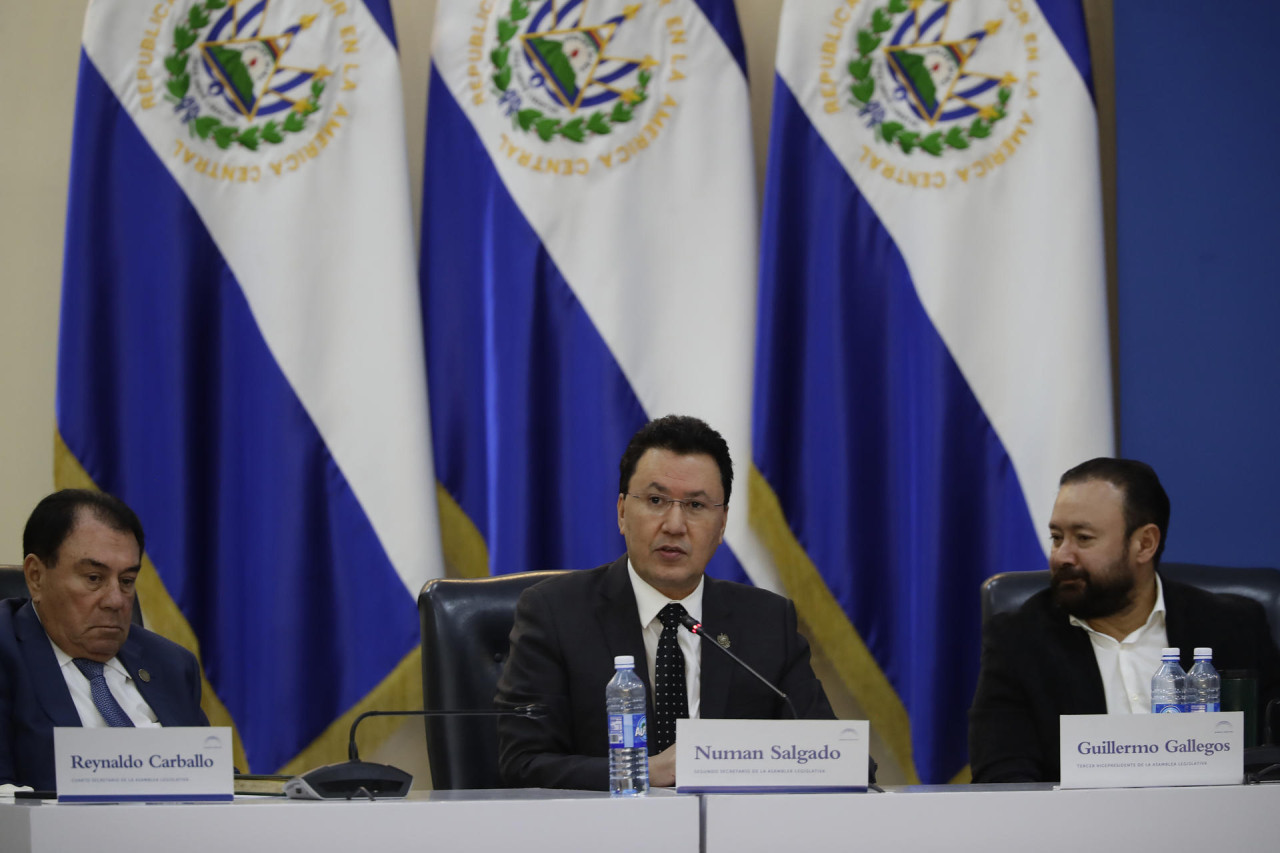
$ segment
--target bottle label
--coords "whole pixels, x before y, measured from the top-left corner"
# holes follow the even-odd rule
[[[1188,707],[1189,712],[1199,712],[1218,713],[1220,710],[1220,703],[1216,702],[1210,702],[1208,703],[1191,703]]]
[[[1182,704],[1155,704],[1153,707],[1153,713],[1183,713],[1187,710]]]
[[[610,748],[640,748],[647,749],[647,731],[646,714],[608,714],[609,742]]]

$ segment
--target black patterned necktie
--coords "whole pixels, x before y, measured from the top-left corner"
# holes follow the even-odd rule
[[[110,727],[133,727],[134,724],[112,694],[106,682],[101,662],[81,658],[77,658],[72,661],[89,681],[93,702]]]
[[[665,606],[657,616],[664,626],[657,647],[655,666],[655,715],[651,754],[658,754],[675,742],[677,719],[689,717],[684,655],[677,640],[682,616],[687,615],[684,607],[676,602]]]

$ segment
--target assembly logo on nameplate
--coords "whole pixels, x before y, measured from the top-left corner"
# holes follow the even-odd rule
[[[183,802],[228,801],[233,799],[232,729],[225,727],[87,728],[79,727],[59,727],[54,729],[56,783],[59,802],[117,802],[134,801],[155,802],[176,801]]]

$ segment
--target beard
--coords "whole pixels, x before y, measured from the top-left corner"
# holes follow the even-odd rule
[[[1136,581],[1128,566],[1128,543],[1118,559],[1092,575],[1076,567],[1063,567],[1052,570],[1051,579],[1051,593],[1054,603],[1076,618],[1086,620],[1106,617],[1121,611],[1129,604]],[[1070,581],[1081,581],[1068,587],[1063,586]]]

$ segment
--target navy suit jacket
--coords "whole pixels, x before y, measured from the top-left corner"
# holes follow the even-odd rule
[[[45,790],[55,789],[53,727],[77,727],[82,724],[47,634],[28,600],[22,599],[0,600],[0,781]],[[198,662],[188,650],[134,624],[116,656],[133,679],[140,693],[164,726],[208,726],[208,721],[200,706],[201,680]],[[139,670],[147,670],[148,679],[139,678]]]
[[[614,656],[631,654],[638,663],[647,660],[638,611],[624,556],[610,565],[563,575],[528,588],[519,599],[511,640],[511,653],[498,684],[497,704],[506,708],[534,702],[547,704],[550,713],[541,718],[503,717],[499,719],[500,770],[504,783],[511,786],[607,790],[607,724],[604,689],[614,672]],[[789,695],[800,718],[834,719],[823,688],[810,667],[808,644],[798,632],[795,608],[790,600],[758,588],[706,577],[703,595],[703,621],[711,635],[727,634],[731,650]],[[700,668],[700,716],[704,718],[790,719],[790,712],[783,701],[721,653],[703,649]],[[635,668],[645,684],[650,716],[653,712],[653,691],[644,664]]]
[[[1059,715],[1107,714],[1104,686],[1087,631],[1070,624],[1068,614],[1053,604],[1049,589],[1032,596],[1018,611],[993,615],[984,629],[981,671],[970,715],[970,760],[974,782],[1052,782],[1060,780]],[[1181,650],[1184,668],[1189,668],[1194,646],[1211,646],[1216,669],[1250,669],[1259,677],[1260,716],[1269,699],[1280,695],[1280,658],[1261,605],[1242,596],[1215,594],[1162,577],[1168,644]]]

